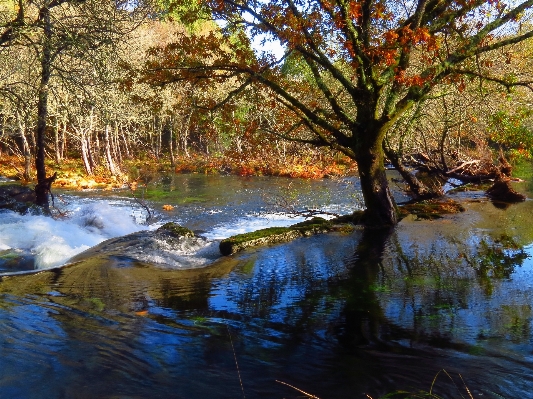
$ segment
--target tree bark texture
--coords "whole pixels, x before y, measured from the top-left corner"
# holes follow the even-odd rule
[[[359,135],[355,147],[356,160],[359,172],[362,193],[366,207],[364,220],[365,225],[375,227],[392,226],[398,223],[397,207],[394,199],[390,191],[384,165],[383,135],[378,126],[369,126],[364,134]]]
[[[37,184],[35,188],[36,196],[36,205],[40,206],[48,210],[49,209],[48,196],[49,187],[46,181],[45,153],[45,143],[47,126],[49,82],[51,74],[51,68],[52,56],[51,52],[52,28],[50,18],[50,11],[48,7],[48,0],[46,1],[41,11],[41,16],[43,24],[44,30],[43,44],[41,62],[41,78],[39,87],[38,98],[37,123],[36,154],[35,164],[37,173]]]

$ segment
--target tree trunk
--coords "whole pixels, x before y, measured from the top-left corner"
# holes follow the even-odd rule
[[[81,135],[81,140],[80,138],[81,146],[81,153],[82,159],[87,175],[92,175],[92,168],[89,159],[89,153],[87,141],[86,134],[84,131]]]
[[[25,161],[24,166],[23,179],[29,182],[31,179],[31,152],[29,144],[26,137],[26,122],[24,121],[19,113],[17,113],[17,117],[19,128],[19,133],[21,138],[23,154]]]
[[[395,201],[390,192],[387,179],[384,165],[383,136],[380,132],[379,127],[367,129],[364,135],[359,136],[355,150],[356,158],[360,177],[361,187],[366,208],[364,221],[366,226],[373,227],[380,227],[396,225],[398,221],[397,208]]]
[[[105,149],[105,153],[107,164],[107,168],[112,175],[118,175],[116,166],[115,168],[115,163],[113,159],[112,154],[110,138],[109,132],[110,128],[109,124],[105,125],[104,141]]]
[[[350,265],[347,279],[340,283],[343,290],[352,293],[345,299],[341,315],[344,320],[343,327],[339,331],[338,342],[348,350],[360,350],[362,345],[389,345],[381,336],[381,326],[385,320],[385,316],[376,292],[368,287],[379,284],[378,280],[385,251],[394,229],[386,228],[382,229],[365,229],[355,251],[354,262]]]
[[[113,149],[114,160],[118,160],[118,164],[121,165],[123,164],[122,152],[121,151],[119,139],[119,133],[118,122],[115,121],[114,124],[113,135],[112,133],[111,138],[113,145],[112,147]]]
[[[406,169],[398,155],[391,149],[384,146],[384,150],[387,157],[394,167],[400,174],[407,184],[410,190],[414,195],[418,199],[426,199],[438,197],[443,195],[442,190],[427,187],[426,185],[416,178],[416,176]]]
[[[59,117],[56,117],[55,124],[54,134],[55,148],[55,159],[57,164],[60,164],[61,160],[62,160],[60,146],[60,141],[59,134],[60,126]]]
[[[65,155],[67,142],[66,137],[67,122],[67,118],[66,117],[63,119],[63,123],[61,136],[60,155],[61,159],[64,159]]]
[[[121,135],[123,138],[125,154],[126,154],[126,158],[129,159],[131,158],[128,142],[128,136],[126,132],[125,131],[123,126],[121,126]]]
[[[182,146],[183,152],[187,158],[188,156],[189,158],[188,145],[188,138],[190,130],[190,123],[192,116],[192,111],[190,111],[186,118],[182,123],[182,127],[180,135],[180,139]]]
[[[52,28],[50,18],[50,11],[48,7],[48,0],[46,0],[41,12],[41,16],[44,27],[44,33],[41,63],[41,78],[38,95],[37,126],[36,151],[36,158],[35,163],[37,174],[37,184],[35,188],[36,196],[36,205],[41,206],[47,210],[49,209],[48,197],[49,187],[46,178],[45,155],[45,142],[47,126],[49,81],[51,74],[51,63],[52,59],[51,50]]]
[[[174,135],[174,121],[171,115],[168,122],[169,124],[169,151],[171,166],[174,167],[176,162],[175,163],[175,158],[173,145]]]

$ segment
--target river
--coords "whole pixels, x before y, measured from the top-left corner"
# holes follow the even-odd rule
[[[408,217],[392,230],[320,235],[222,257],[216,252],[219,239],[264,227],[290,225],[303,219],[282,212],[288,205],[344,214],[360,206],[357,179],[312,181],[275,178],[244,178],[232,176],[179,175],[153,178],[145,193],[140,187],[134,192],[154,210],[152,224],[146,224],[147,214],[128,191],[56,192],[55,204],[62,214],[56,218],[2,212],[0,229],[0,398],[302,398],[301,390],[321,398],[376,398],[396,390],[431,391],[445,398],[526,398],[533,392],[533,232],[531,200],[505,208],[491,203],[481,191],[449,193],[466,207],[465,212],[432,221]],[[171,220],[193,229],[205,239],[179,248],[139,248],[130,254],[94,253],[89,249],[105,240],[141,230],[152,230]],[[515,185],[516,189],[533,197],[531,181]],[[75,254],[78,262],[68,263]],[[169,212],[162,205],[173,205]]]

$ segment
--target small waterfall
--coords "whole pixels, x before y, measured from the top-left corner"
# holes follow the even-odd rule
[[[2,212],[2,219],[0,226],[0,268],[2,264],[1,259],[11,259],[18,254],[23,258],[33,257],[35,269],[44,269],[62,265],[75,255],[110,238],[127,234],[137,231],[147,229],[147,226],[136,223],[131,214],[131,207],[121,206],[112,206],[103,201],[92,202],[87,203],[78,202],[71,205],[64,218],[58,219],[44,216],[28,215],[22,215],[9,211]]]

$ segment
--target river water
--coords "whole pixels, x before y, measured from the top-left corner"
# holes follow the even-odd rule
[[[127,191],[58,193],[55,203],[62,213],[58,218],[1,213],[0,227],[0,398],[305,398],[296,388],[322,398],[376,398],[397,390],[432,391],[444,397],[527,398],[533,390],[533,260],[533,200],[507,207],[495,206],[480,191],[448,194],[464,204],[466,212],[430,221],[408,216],[394,230],[321,235],[269,247],[253,249],[230,257],[220,257],[216,250],[219,239],[258,228],[293,224],[303,219],[284,214],[282,205],[344,214],[360,206],[357,179],[308,181],[272,178],[245,178],[226,176],[178,175],[153,180],[144,194],[140,187],[136,192],[155,212],[153,223],[146,224],[147,213]],[[89,249],[105,240],[141,230],[152,230],[171,220],[195,230],[206,239],[180,248],[140,248],[133,253],[93,252]],[[515,186],[533,197],[530,181]],[[164,211],[161,205],[173,205],[172,211]],[[78,254],[76,263],[68,264],[71,257]]]

